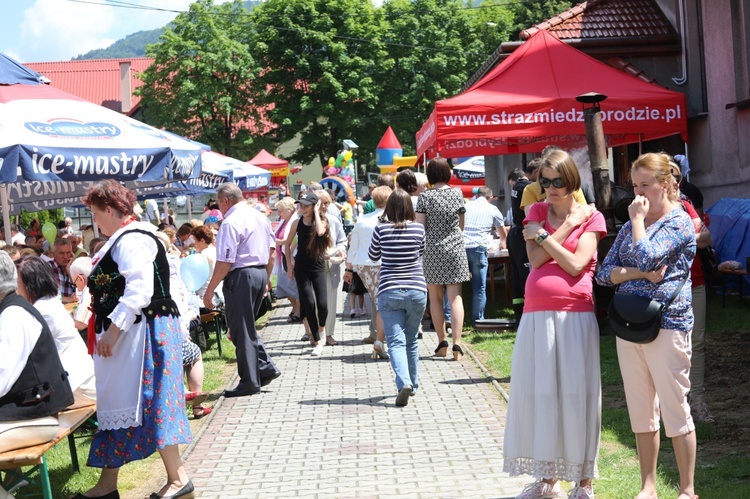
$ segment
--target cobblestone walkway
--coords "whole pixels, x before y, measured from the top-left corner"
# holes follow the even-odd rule
[[[311,358],[309,343],[300,341],[304,326],[285,322],[290,307],[277,308],[261,335],[283,374],[256,396],[223,400],[189,453],[185,467],[195,483],[197,496],[209,498],[358,497],[420,497],[429,498],[478,497],[505,498],[517,495],[529,477],[509,477],[502,473],[502,442],[507,404],[467,356],[462,362],[431,357],[437,344],[435,332],[426,332],[420,343],[420,389],[405,408],[395,407],[396,389],[388,360],[370,360],[371,346],[360,343],[368,329],[368,318],[341,318],[342,307],[339,303],[335,337],[340,345],[325,348],[322,358]]]

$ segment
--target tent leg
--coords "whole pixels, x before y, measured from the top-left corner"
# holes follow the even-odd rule
[[[2,206],[3,215],[4,236],[6,241],[8,245],[12,245],[11,238],[10,220],[9,209],[8,197],[7,190],[7,185],[3,184],[0,189],[0,203]]]

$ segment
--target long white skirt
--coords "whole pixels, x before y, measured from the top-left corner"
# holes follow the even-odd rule
[[[583,479],[598,477],[597,461],[601,423],[601,396],[599,338],[599,329],[593,312],[543,311],[524,313],[517,334],[512,363],[510,396],[504,441],[504,471],[512,475],[528,474],[538,478],[554,478],[577,482]]]

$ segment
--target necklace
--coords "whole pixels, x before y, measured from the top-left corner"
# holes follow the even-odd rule
[[[132,216],[131,214],[131,216],[124,220],[121,224],[121,228],[126,226],[131,223],[136,221],[136,220],[135,216]]]

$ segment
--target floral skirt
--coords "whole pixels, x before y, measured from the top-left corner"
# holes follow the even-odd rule
[[[143,413],[141,426],[109,430],[100,430],[93,436],[87,466],[97,468],[118,468],[129,462],[145,458],[157,451],[170,445],[189,443],[192,439],[186,412],[183,378],[182,347],[179,318],[169,316],[148,319],[147,338],[145,345],[142,391]]]

